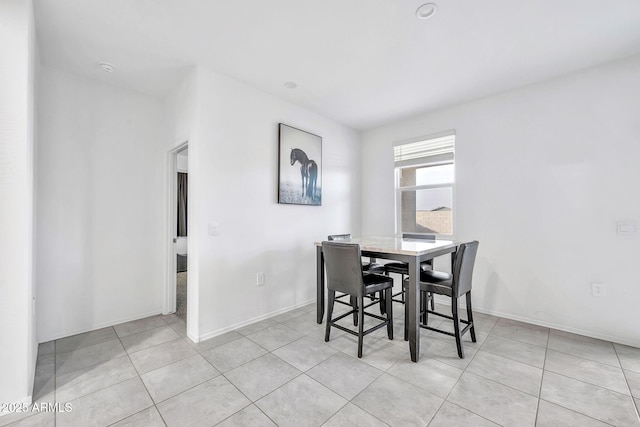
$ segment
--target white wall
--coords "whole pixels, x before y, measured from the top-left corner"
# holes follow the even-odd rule
[[[43,67],[41,81],[38,158],[38,197],[37,282],[40,299],[47,302],[38,306],[39,340],[44,341],[162,312],[164,299],[165,263],[165,176],[166,154],[164,150],[163,111],[162,101],[122,89],[102,84],[52,68]]]
[[[2,54],[0,58],[0,246],[0,290],[0,403],[22,402],[30,403],[32,390],[37,344],[33,331],[35,326],[33,276],[33,264],[34,132],[33,128],[34,104],[35,43],[32,6],[31,1],[5,0],[0,3],[0,39],[2,43]]]
[[[637,305],[640,300],[640,276],[637,265],[640,249],[640,236],[620,236],[616,234],[616,220],[640,220],[640,202],[637,186],[640,181],[640,128],[638,118],[640,107],[640,56],[444,110],[422,115],[368,132],[363,137],[363,233],[377,235],[394,233],[392,142],[452,129],[456,129],[456,237],[461,240],[479,239],[480,245],[474,279],[474,305],[480,310],[633,345],[640,346]],[[591,296],[592,281],[608,284],[608,297],[596,298]]]
[[[199,294],[199,336],[207,338],[229,328],[315,300],[315,250],[313,243],[332,233],[360,233],[360,210],[358,196],[360,189],[360,154],[359,135],[346,127],[226,77],[200,69],[195,76],[197,87],[195,119],[189,143],[190,195],[195,195],[196,201],[190,205],[189,270],[189,287],[197,283]],[[323,199],[320,207],[277,204],[278,142],[278,125],[280,121],[323,137]],[[218,222],[221,233],[215,237],[208,234],[208,222]],[[256,286],[257,272],[265,272],[265,286]]]

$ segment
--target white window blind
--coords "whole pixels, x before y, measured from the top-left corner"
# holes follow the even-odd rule
[[[418,141],[408,142],[401,142],[394,145],[394,161],[395,167],[401,167],[422,164],[439,164],[452,163],[454,160],[455,135],[452,131],[447,133],[425,138]]]

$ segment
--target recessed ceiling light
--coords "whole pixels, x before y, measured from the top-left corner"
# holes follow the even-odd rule
[[[102,70],[109,73],[113,73],[116,69],[112,64],[105,62],[100,62],[99,65]]]
[[[285,82],[284,85],[286,88],[293,89],[297,88],[297,84],[295,82],[289,81],[287,82]]]
[[[416,12],[416,17],[420,19],[427,19],[431,17],[435,14],[437,9],[437,5],[434,3],[426,3],[419,7]]]

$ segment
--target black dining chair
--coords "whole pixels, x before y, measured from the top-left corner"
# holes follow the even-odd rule
[[[363,261],[362,265],[363,271],[379,274],[383,274],[385,271],[385,266],[381,264],[376,263],[374,259],[370,259],[368,263]],[[335,234],[328,236],[328,241],[347,241],[351,240],[351,234]]]
[[[382,274],[386,271],[384,265],[376,263],[375,260],[370,258],[368,262],[362,262],[362,270],[367,273]],[[335,234],[333,235],[328,235],[327,241],[351,241],[351,234]],[[380,310],[381,314],[384,314],[386,307],[385,298],[383,293],[381,292],[378,299],[380,303]],[[336,296],[338,302],[344,304],[348,304],[339,299],[346,296],[346,294]],[[357,326],[357,318],[354,313],[354,326]],[[354,305],[353,297],[348,305]],[[373,296],[370,297],[373,299]]]
[[[331,328],[334,327],[358,337],[358,357],[362,358],[363,337],[387,325],[388,339],[393,340],[392,292],[393,278],[384,275],[371,273],[363,273],[361,265],[361,251],[359,245],[345,242],[327,241],[322,243],[322,249],[327,273],[328,307],[325,337],[327,343],[330,339]],[[364,296],[373,295],[378,292],[384,292],[386,296],[386,317],[379,316],[364,310],[377,303],[377,300],[366,305],[364,303]],[[336,300],[336,292],[344,293],[355,298],[356,304],[351,311],[341,314],[334,318],[333,311]],[[358,331],[352,330],[336,323],[336,322],[352,314],[356,314],[358,318]],[[382,321],[368,329],[364,331],[364,319],[365,315]]]
[[[462,345],[462,337],[466,332],[470,332],[472,342],[476,342],[475,330],[473,320],[471,297],[472,283],[472,275],[479,244],[478,240],[458,245],[453,265],[453,274],[431,270],[421,272],[420,279],[420,302],[421,312],[420,327],[440,333],[455,337],[458,355],[461,359],[465,357]],[[451,298],[451,316],[427,308],[427,299],[433,299],[433,294],[443,295]],[[454,332],[435,328],[428,325],[428,314],[433,314],[453,321]],[[466,297],[466,305],[467,319],[461,319],[459,315],[459,301],[461,297]],[[405,341],[407,338],[408,313],[405,309]],[[403,287],[408,286],[408,278],[403,283]]]
[[[394,273],[401,275],[401,283],[404,283],[405,276],[409,276],[408,264],[403,262],[392,262],[384,265],[384,273],[387,275]],[[422,240],[435,241],[435,236],[431,235],[412,233],[402,233],[402,239],[411,239]],[[420,270],[423,271],[431,270],[433,267],[433,260],[428,260],[420,263]],[[392,297],[396,297],[400,296],[400,299],[394,299],[395,302],[405,303],[405,292],[403,285],[402,289]],[[431,299],[432,311],[434,308],[433,298]]]

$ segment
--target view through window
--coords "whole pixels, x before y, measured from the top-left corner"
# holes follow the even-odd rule
[[[454,185],[455,181],[454,164],[454,154],[455,136],[452,131],[446,133],[410,142],[401,143],[394,145],[394,151],[396,175],[396,206],[397,228],[398,234],[405,232],[411,232],[442,235],[453,235],[454,201]]]

